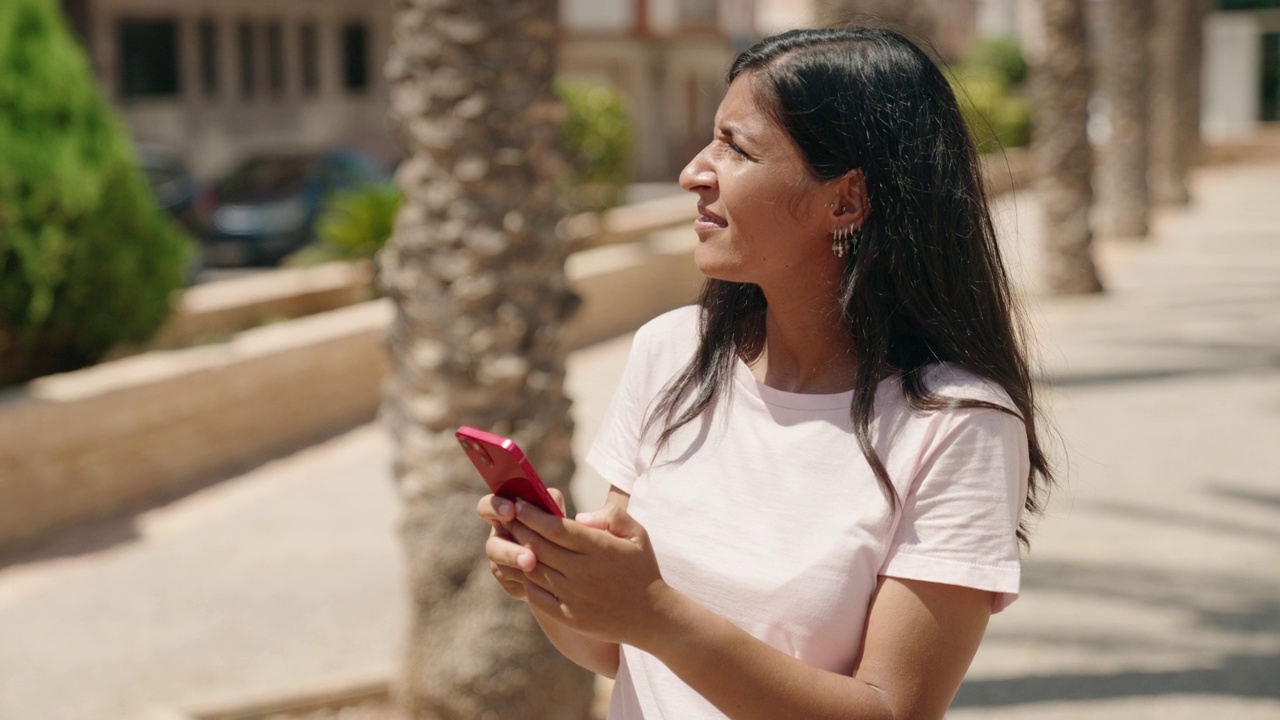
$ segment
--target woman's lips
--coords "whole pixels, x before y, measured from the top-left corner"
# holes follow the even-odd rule
[[[727,226],[727,221],[723,218],[708,210],[704,207],[699,206],[700,215],[695,222],[695,227],[702,228],[723,228]]]

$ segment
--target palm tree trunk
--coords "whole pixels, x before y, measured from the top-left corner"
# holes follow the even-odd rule
[[[900,0],[818,0],[818,14],[826,24],[840,24],[851,22],[885,23],[895,29],[907,32],[916,40],[925,39],[934,40],[938,24],[936,0],[913,0],[907,3]]]
[[[1201,153],[1200,120],[1200,91],[1203,47],[1203,22],[1212,5],[1208,0],[1179,0],[1154,3],[1153,25],[1150,164],[1149,171],[1152,201],[1163,205],[1187,205],[1191,198],[1188,182],[1189,170],[1199,162]]]
[[[1044,275],[1047,289],[1054,294],[1098,293],[1102,288],[1091,253],[1093,233],[1089,215],[1093,200],[1091,151],[1086,130],[1091,83],[1084,13],[1084,0],[1044,0],[1042,5],[1045,31],[1043,54],[1032,68],[1036,107],[1032,149],[1045,216],[1045,260]]]
[[[411,594],[411,619],[397,701],[407,716],[426,719],[584,720],[592,697],[592,676],[565,660],[545,639],[526,607],[508,598],[490,576],[482,548],[488,529],[474,514],[485,487],[452,437],[458,425],[469,424],[516,438],[549,484],[565,488],[573,472],[569,402],[563,393],[564,366],[563,323],[576,304],[564,274],[564,246],[555,236],[560,106],[552,93],[557,13],[556,0],[394,0],[393,38],[386,73],[391,86],[391,118],[409,155],[397,175],[404,199],[392,238],[379,258],[381,283],[397,309],[388,339],[394,370],[385,387],[382,416],[395,444],[394,473],[404,505],[402,530]]]
[[[1186,64],[1185,71],[1182,75],[1183,90],[1181,94],[1183,101],[1181,116],[1182,144],[1187,150],[1188,168],[1192,169],[1204,162],[1204,146],[1201,130],[1202,79],[1204,48],[1204,26],[1215,5],[1214,0],[1185,0],[1191,7],[1191,21],[1184,26],[1183,44]]]
[[[1109,233],[1119,237],[1139,238],[1148,236],[1149,199],[1148,182],[1148,99],[1149,37],[1152,11],[1150,0],[1126,0],[1101,4],[1108,35],[1104,43],[1099,71],[1101,84],[1106,90],[1110,107],[1111,134],[1102,169],[1102,188],[1107,195],[1105,205],[1109,212]]]

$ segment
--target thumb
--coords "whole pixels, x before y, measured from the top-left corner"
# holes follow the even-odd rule
[[[559,489],[552,487],[548,487],[548,492],[559,507],[562,513],[566,511],[566,503],[564,494]]]
[[[614,505],[608,505],[592,512],[579,513],[574,520],[584,525],[601,530],[605,530],[618,537],[632,539],[638,537],[643,531],[642,527],[623,509]]]

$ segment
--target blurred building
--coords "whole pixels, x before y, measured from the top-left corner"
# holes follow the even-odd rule
[[[614,83],[628,97],[635,128],[635,171],[637,179],[674,181],[680,169],[710,138],[713,119],[724,90],[724,76],[735,53],[756,39],[755,0],[561,0],[562,28],[560,70],[565,76],[591,78]]]
[[[386,119],[387,89],[381,67],[390,39],[390,3],[364,0],[61,0],[71,22],[86,48],[106,94],[120,108],[136,140],[170,147],[203,179],[215,175],[251,153],[265,149],[357,146],[385,156],[396,152]],[[635,125],[635,165],[637,180],[670,180],[707,139],[732,55],[762,35],[818,24],[836,13],[873,13],[916,28],[946,57],[955,57],[976,37],[1016,36],[1032,58],[1040,43],[1038,0],[561,0],[560,68],[563,75],[605,80],[619,86],[628,98]],[[1206,132],[1211,138],[1251,132],[1259,122],[1280,120],[1280,3],[1275,0],[1219,0],[1206,26],[1204,115]]]
[[[1205,61],[1203,81],[1202,121],[1205,134],[1210,139],[1245,135],[1255,130],[1260,123],[1275,123],[1280,120],[1280,3],[1276,0],[1217,0],[1217,9],[1208,19],[1205,29]]]
[[[71,24],[85,46],[103,89],[123,114],[135,140],[166,146],[184,159],[197,176],[208,177],[230,167],[247,154],[266,149],[306,149],[350,144],[384,155],[394,151],[385,120],[387,89],[380,68],[389,40],[390,4],[363,0],[61,0]]]
[[[391,3],[365,0],[61,0],[71,24],[84,45],[105,92],[123,114],[136,140],[168,147],[185,160],[197,176],[207,178],[230,167],[246,155],[265,149],[355,146],[383,155],[396,152],[386,118],[388,89],[381,70],[390,40]],[[629,98],[636,125],[636,169],[639,178],[672,180],[686,159],[706,140],[723,88],[723,75],[734,52],[755,37],[755,0],[561,0],[561,70],[564,75],[597,78],[617,84]]]

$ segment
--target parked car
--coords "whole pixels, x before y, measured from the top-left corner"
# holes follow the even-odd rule
[[[194,235],[198,229],[196,210],[196,183],[181,159],[163,148],[155,145],[141,144],[136,147],[139,164],[159,204],[186,229]]]
[[[142,171],[158,204],[187,232],[193,237],[199,237],[200,223],[197,208],[197,184],[183,161],[170,151],[160,146],[148,144],[140,144],[135,147],[139,167]],[[201,253],[193,253],[186,270],[186,277],[189,284],[193,283],[202,268]]]
[[[199,200],[202,222],[201,237],[206,265],[230,266],[251,264],[260,265],[276,264],[285,256],[313,240],[315,222],[330,195],[364,185],[385,182],[390,176],[388,169],[374,157],[357,151],[334,150],[310,154],[271,153],[253,156],[245,160],[223,178],[201,191]]]

